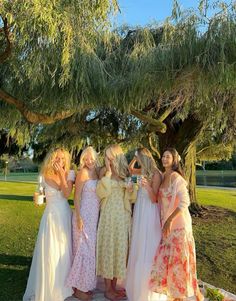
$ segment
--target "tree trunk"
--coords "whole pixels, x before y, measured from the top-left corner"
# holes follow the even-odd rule
[[[192,143],[189,148],[187,153],[184,159],[184,170],[187,182],[188,182],[188,186],[191,204],[189,208],[190,211],[192,215],[201,216],[202,207],[199,205],[196,194],[196,143]]]
[[[193,202],[197,203],[196,190],[196,146],[194,142],[193,144],[191,144],[185,158],[183,158],[185,176],[187,181],[189,185],[189,191],[191,202]]]
[[[158,134],[159,140],[159,146],[161,154],[168,147],[172,147],[176,148],[181,158],[182,163],[186,178],[189,185],[189,191],[191,204],[190,209],[191,213],[199,215],[201,207],[199,206],[196,195],[196,141],[203,127],[202,122],[197,119],[191,114],[185,121],[173,124],[166,119],[167,126],[167,130],[165,134]]]

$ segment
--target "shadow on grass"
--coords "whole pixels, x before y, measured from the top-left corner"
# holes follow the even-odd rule
[[[31,257],[23,256],[14,255],[0,254],[0,265],[6,265],[15,266],[13,265],[20,266],[26,266],[28,267],[31,263]]]
[[[33,202],[33,196],[29,196],[17,195],[12,195],[0,194],[0,202],[1,200],[5,200],[22,201],[26,201]],[[74,204],[72,199],[69,199],[69,203],[72,207]]]
[[[30,267],[32,258],[31,257],[23,256],[10,255],[4,254],[0,254],[0,284],[1,288],[0,301],[16,301],[21,300],[25,290]]]
[[[34,196],[28,196],[16,195],[12,195],[0,194],[0,201],[1,199],[4,200],[9,200],[24,201],[31,201],[32,203],[33,197]]]
[[[1,290],[0,301],[15,301],[22,300],[23,295],[26,287],[28,274],[29,273],[28,269],[22,269],[20,270],[15,268],[9,269],[11,268],[0,268],[0,280]]]

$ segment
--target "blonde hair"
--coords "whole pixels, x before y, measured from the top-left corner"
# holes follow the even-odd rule
[[[121,147],[117,144],[115,144],[108,146],[105,150],[105,155],[108,154],[109,158],[112,158],[112,165],[115,172],[119,177],[123,179],[129,176],[129,172],[127,159],[126,158]]]
[[[89,146],[85,148],[82,152],[80,158],[80,169],[84,168],[85,166],[85,158],[88,153],[90,153],[94,159],[96,163],[95,164],[96,168],[98,165],[98,155],[94,148],[91,146]]]
[[[150,179],[151,179],[155,172],[160,172],[152,155],[150,151],[146,148],[138,148],[137,151],[137,157],[140,163],[142,170],[143,175]]]
[[[54,168],[53,167],[53,163],[55,160],[57,156],[58,152],[63,152],[65,157],[65,163],[64,167],[66,172],[68,173],[70,169],[71,161],[71,157],[68,151],[63,148],[57,148],[55,149],[54,149],[49,152],[44,160],[41,170],[41,173],[44,177],[45,175],[49,176],[55,174]]]

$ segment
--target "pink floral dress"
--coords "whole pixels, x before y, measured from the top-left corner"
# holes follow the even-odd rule
[[[186,198],[188,194],[187,192],[187,187],[182,185],[182,189],[186,190],[182,195],[178,193],[178,188],[177,186],[176,196],[172,185],[167,189],[160,188],[158,201],[159,201],[161,209],[161,223],[163,228],[165,222],[168,217],[177,207],[181,208],[181,213],[173,221],[170,234],[166,238],[162,237],[160,244],[155,257],[151,274],[150,287],[152,291],[165,294],[173,298],[184,298],[196,295],[198,291],[198,285],[196,273],[196,266],[195,245],[192,233],[191,218],[188,209],[189,200],[181,202],[181,196]],[[170,212],[170,206],[173,206],[172,210]]]
[[[73,233],[73,263],[69,275],[67,279],[67,286],[74,287],[84,292],[87,292],[94,289],[96,286],[96,273],[95,269],[96,265],[96,239],[97,227],[99,212],[99,200],[96,194],[97,179],[96,181],[91,179],[85,182],[82,193],[80,213],[83,221],[84,226],[82,231],[78,231],[77,221],[75,212],[74,212],[72,221]]]

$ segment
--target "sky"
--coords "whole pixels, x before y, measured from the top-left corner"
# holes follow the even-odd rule
[[[125,24],[132,26],[141,25],[141,26],[149,24],[155,21],[159,22],[164,21],[165,18],[171,15],[173,0],[118,0],[119,6],[122,14],[118,13],[117,20],[118,25]],[[199,1],[197,0],[178,0],[180,7],[184,9],[193,8],[197,8]],[[229,0],[225,2],[230,2]]]

